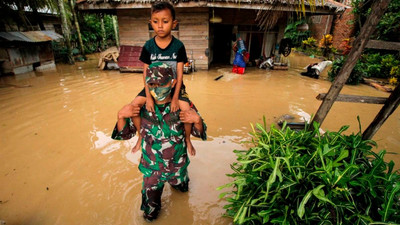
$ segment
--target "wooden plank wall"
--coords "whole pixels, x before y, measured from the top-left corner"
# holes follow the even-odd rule
[[[209,67],[208,58],[205,53],[209,45],[208,39],[209,37],[209,13],[208,8],[203,8],[191,9],[188,8],[184,9],[177,9],[177,19],[179,23],[179,39],[184,43],[187,53],[189,60],[192,56],[191,54],[193,51],[193,57],[195,60],[195,65],[196,69],[208,69]]]
[[[149,35],[148,24],[150,17],[150,9],[138,9],[134,10],[118,10],[117,13],[120,41],[120,45],[143,46],[145,42],[149,39]]]

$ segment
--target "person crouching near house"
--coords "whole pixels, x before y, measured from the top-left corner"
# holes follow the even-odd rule
[[[236,53],[235,54],[235,58],[233,62],[233,67],[232,72],[235,73],[240,74],[244,74],[247,62],[248,62],[249,58],[249,54],[246,49],[244,43],[244,41],[239,37],[235,44],[234,43],[233,49]]]
[[[321,61],[323,62],[309,64],[308,66],[304,68],[304,69],[308,70],[305,72],[301,72],[301,75],[304,76],[313,77],[311,78],[319,79],[320,74],[324,71],[326,67],[332,64],[332,61],[326,60],[325,61]]]
[[[167,182],[175,189],[184,192],[188,191],[189,178],[187,169],[189,161],[185,139],[185,134],[184,123],[192,123],[191,134],[206,141],[206,126],[193,104],[189,110],[172,112],[171,107],[171,103],[173,94],[171,91],[176,84],[176,79],[173,79],[173,72],[170,66],[164,63],[159,62],[149,65],[146,71],[145,81],[149,88],[150,93],[154,101],[154,112],[149,111],[146,107],[141,107],[131,104],[125,105],[118,113],[118,120],[111,137],[116,140],[127,140],[135,136],[136,130],[132,120],[132,116],[140,116],[141,122],[140,133],[143,139],[141,143],[142,151],[142,155],[140,160],[139,169],[143,174],[142,195],[142,201],[141,208],[144,212],[143,216],[148,222],[156,219],[161,208],[161,196],[163,191],[164,183]]]

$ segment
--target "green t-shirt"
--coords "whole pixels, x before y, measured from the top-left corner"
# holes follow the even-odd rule
[[[143,47],[141,54],[139,59],[144,63],[149,65],[156,62],[161,62],[166,63],[171,66],[174,72],[174,78],[176,78],[176,74],[177,63],[180,62],[186,63],[188,61],[185,48],[183,43],[172,35],[172,39],[170,43],[167,47],[163,49],[158,46],[155,41],[155,37],[147,41]]]

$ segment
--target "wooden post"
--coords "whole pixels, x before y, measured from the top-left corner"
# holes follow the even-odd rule
[[[386,120],[396,109],[398,106],[400,102],[400,85],[398,85],[389,97],[382,108],[373,121],[369,126],[364,132],[363,135],[363,139],[366,140],[371,139]]]
[[[354,42],[353,46],[349,54],[347,59],[329,90],[329,91],[320,106],[312,122],[317,122],[320,124],[322,124],[332,106],[344,85],[348,79],[355,65],[367,43],[371,34],[373,33],[377,25],[387,8],[391,0],[375,0],[371,8],[371,13],[368,17],[358,36]]]

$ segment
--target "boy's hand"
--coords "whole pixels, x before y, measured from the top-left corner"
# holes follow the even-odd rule
[[[140,107],[135,105],[130,104],[123,106],[123,107],[118,113],[118,120],[138,116],[140,115]]]
[[[177,112],[175,111],[179,110],[179,100],[174,98],[172,98],[171,103],[171,111],[173,112]]]
[[[147,111],[151,112],[155,112],[154,107],[154,102],[152,98],[151,97],[147,97],[146,100],[146,107]]]
[[[190,110],[181,111],[180,114],[180,118],[183,123],[199,123],[201,122],[201,118],[194,109],[190,109]]]

